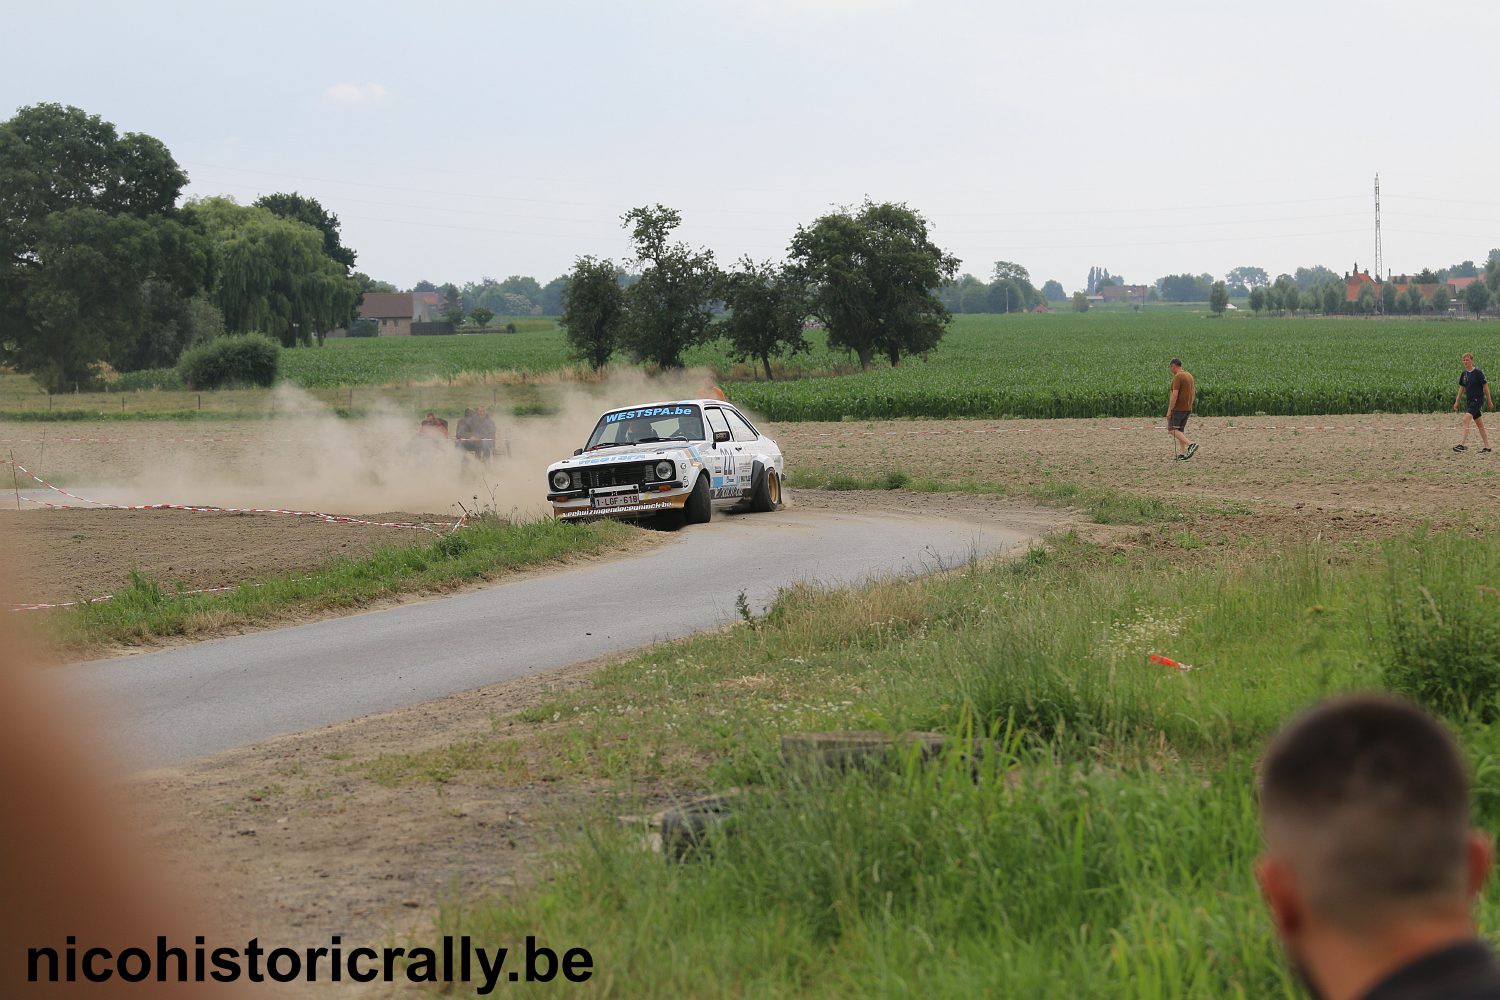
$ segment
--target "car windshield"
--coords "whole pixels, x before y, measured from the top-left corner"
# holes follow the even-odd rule
[[[619,410],[608,413],[602,417],[588,440],[585,450],[618,446],[676,440],[683,441],[704,441],[702,414],[698,406],[687,404],[671,404],[660,406]]]

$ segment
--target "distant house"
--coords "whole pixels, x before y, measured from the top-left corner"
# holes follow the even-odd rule
[[[1346,290],[1346,302],[1358,302],[1364,286],[1372,286],[1372,292],[1377,300],[1380,298],[1381,291],[1380,282],[1371,276],[1368,271],[1359,271],[1356,262],[1354,272],[1345,274]]]
[[[1108,284],[1096,289],[1102,303],[1119,303],[1144,304],[1149,290],[1146,285],[1122,285]]]
[[[437,314],[436,302],[440,297],[435,293],[391,292],[366,292],[358,307],[358,318],[376,323],[378,336],[411,336],[413,322],[430,322]]]
[[[1356,266],[1356,270],[1345,275],[1347,302],[1357,302],[1364,286],[1370,285],[1377,301],[1382,295],[1385,284],[1376,277],[1372,277],[1368,271],[1360,272]],[[1425,303],[1430,301],[1439,286],[1438,282],[1415,283],[1408,275],[1391,276],[1386,278],[1394,287],[1397,294],[1404,294],[1410,288],[1416,288]],[[1452,300],[1461,302],[1460,295],[1470,284],[1482,279],[1478,277],[1449,277],[1444,283]]]

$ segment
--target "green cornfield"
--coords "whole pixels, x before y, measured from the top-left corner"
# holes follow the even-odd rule
[[[479,334],[463,336],[346,338],[328,339],[323,347],[283,349],[281,361],[282,379],[306,389],[356,385],[384,385],[502,370],[533,374],[561,368],[568,364],[566,345],[561,332],[552,324],[528,320],[528,326],[515,334]]]
[[[1499,325],[1485,322],[1397,319],[1205,317],[1173,310],[1144,313],[956,316],[941,346],[927,359],[907,359],[897,369],[881,363],[864,372],[836,377],[732,384],[729,397],[768,419],[786,421],[856,418],[1033,418],[1161,415],[1166,409],[1169,358],[1179,355],[1198,381],[1198,412],[1215,415],[1284,415],[1383,412],[1430,412],[1452,406],[1463,351],[1473,350],[1481,368],[1489,361],[1500,373]]]

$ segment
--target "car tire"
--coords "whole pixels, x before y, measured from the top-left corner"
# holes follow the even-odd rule
[[[710,523],[712,516],[712,504],[708,477],[700,475],[682,510],[687,524],[697,524]]]
[[[774,468],[763,466],[756,462],[750,508],[752,512],[764,513],[776,510],[782,503],[782,484]]]

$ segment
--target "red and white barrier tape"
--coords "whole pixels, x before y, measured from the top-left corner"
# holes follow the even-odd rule
[[[422,530],[434,534],[446,534],[457,530],[466,523],[467,516],[461,517],[442,532],[430,525],[408,522],[380,522],[343,515],[275,508],[247,508],[167,503],[125,505],[102,502],[75,494],[49,483],[19,464],[0,460],[0,464],[7,464],[47,489],[98,509],[125,510],[177,510],[196,513],[265,514],[310,518],[328,523]],[[20,497],[22,501],[54,509],[79,509],[71,505],[57,504],[28,497]]]

